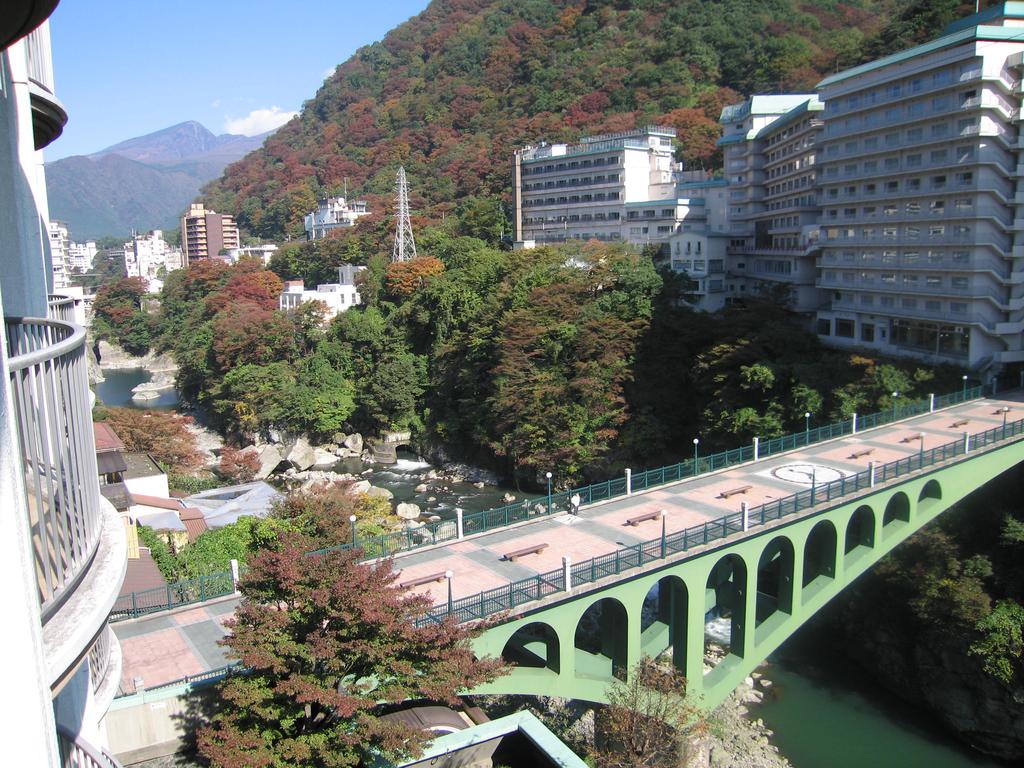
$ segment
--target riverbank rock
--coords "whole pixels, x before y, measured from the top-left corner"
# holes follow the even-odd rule
[[[153,350],[142,356],[131,355],[117,345],[101,340],[97,345],[99,367],[104,370],[143,368],[154,374],[161,373],[169,373],[173,385],[173,374],[177,372],[178,366],[170,355],[166,354],[157,355]]]
[[[314,461],[312,467],[316,469],[323,469],[331,467],[337,463],[338,457],[333,453],[327,450],[320,448],[314,448]]]
[[[256,479],[261,480],[265,479],[281,464],[283,460],[277,448],[273,445],[265,445],[259,451],[259,457],[260,466],[254,477]]]
[[[358,433],[354,433],[344,438],[341,442],[342,446],[357,455],[361,454],[363,449],[364,443],[362,435]]]
[[[285,459],[300,472],[311,468],[314,464],[316,460],[316,456],[315,452],[308,441],[305,437],[299,437]]]
[[[421,509],[418,505],[410,503],[399,503],[396,508],[396,513],[398,517],[404,520],[415,520],[419,518],[421,513]]]
[[[202,456],[206,466],[214,466],[219,464],[219,457],[225,445],[223,437],[216,432],[205,427],[193,420],[186,424],[186,429],[195,437],[196,445]],[[256,479],[264,479],[262,476]]]
[[[373,498],[383,498],[389,500],[393,499],[393,493],[389,490],[385,488],[375,486],[371,486],[366,492],[367,495]]]
[[[482,483],[488,485],[498,485],[500,481],[498,474],[491,470],[475,467],[461,463],[445,463],[442,467],[442,472],[450,481],[457,482]]]
[[[754,694],[763,695],[742,683],[730,697],[712,712],[709,718],[711,726],[705,738],[691,744],[686,764],[687,768],[792,768],[788,760],[778,753],[778,749],[771,742],[772,731],[766,727],[761,719],[753,719],[744,701]]]
[[[513,494],[509,493],[505,493],[502,499],[503,503],[507,504],[511,504],[515,502],[516,498]]]
[[[428,485],[421,483],[415,487],[414,492],[419,494],[420,493],[426,493],[428,490]]]

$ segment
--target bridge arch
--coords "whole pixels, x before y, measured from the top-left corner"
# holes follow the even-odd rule
[[[595,601],[584,611],[576,625],[574,637],[575,657],[576,676],[610,680],[614,678],[625,679],[628,665],[628,616],[624,604],[614,597],[606,597]]]
[[[556,630],[545,622],[536,621],[528,624],[516,630],[506,643],[500,655],[506,662],[515,667],[547,669],[556,674],[560,672],[560,642]]]
[[[725,647],[727,655],[742,658],[745,654],[746,640],[747,576],[747,564],[738,554],[727,554],[719,559],[711,569],[706,581],[705,606],[705,626],[713,622],[718,633],[717,642]],[[709,645],[715,641],[715,634],[705,631],[704,656],[708,657]]]
[[[865,504],[858,507],[851,516],[847,524],[844,543],[844,557],[846,562],[854,562],[859,559],[869,550],[875,547],[875,513],[871,506]]]
[[[755,625],[755,639],[760,643],[760,636],[768,633],[775,626],[793,613],[795,555],[792,541],[786,536],[777,536],[764,547],[759,558],[757,566]]]
[[[671,575],[663,577],[653,584],[644,600],[641,613],[641,652],[654,658],[671,647],[673,662],[677,669],[686,673],[687,629],[689,604],[689,593],[683,579],[677,576]]]
[[[883,516],[882,526],[884,535],[889,535],[896,529],[910,522],[910,501],[906,493],[900,491],[892,495],[887,502]]]
[[[917,512],[922,513],[929,512],[942,498],[942,491],[941,484],[934,478],[926,482],[919,493],[917,503]]]
[[[835,578],[837,559],[837,530],[830,520],[822,520],[812,528],[804,543],[802,592],[804,603]]]

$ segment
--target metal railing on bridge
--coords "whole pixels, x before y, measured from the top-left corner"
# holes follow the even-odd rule
[[[201,576],[197,578],[170,583],[162,587],[124,594],[118,597],[113,606],[109,620],[116,621],[180,607],[232,594],[236,590],[231,570]]]
[[[621,547],[613,552],[569,565],[570,589],[612,576],[766,524],[832,500],[840,498],[1024,433],[1024,418],[924,451],[816,486],[742,512],[733,513],[671,534],[635,544]],[[458,622],[479,620],[566,590],[566,568],[560,568],[435,606],[416,623],[440,622],[452,615]]]

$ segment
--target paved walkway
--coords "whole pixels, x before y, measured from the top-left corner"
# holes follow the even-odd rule
[[[811,486],[811,465],[816,465],[819,483],[838,478],[839,473],[852,474],[866,469],[869,461],[884,464],[922,451],[921,432],[924,451],[953,440],[968,432],[977,433],[1003,424],[1002,407],[1010,407],[1009,420],[1024,417],[1024,393],[1014,391],[998,398],[985,398],[722,471],[584,508],[578,517],[567,515],[537,518],[505,529],[394,556],[394,566],[402,583],[451,570],[453,598],[457,599],[561,567],[565,555],[575,563],[614,551],[619,547],[657,538],[661,532],[661,517],[627,527],[626,519],[667,509],[666,529],[669,534],[740,510],[741,501],[753,508]],[[237,602],[233,600],[113,625],[124,654],[123,690],[132,691],[132,677],[142,677],[148,687],[224,665],[223,651],[215,644],[225,633],[222,623]],[[411,589],[430,596],[435,605],[447,601],[447,582],[444,578]],[[550,545],[540,553],[518,558],[514,563],[501,559],[506,553],[544,543]],[[747,491],[722,498],[722,492],[749,485]],[[864,449],[872,449],[870,455],[853,456]],[[967,418],[967,424],[952,425]]]

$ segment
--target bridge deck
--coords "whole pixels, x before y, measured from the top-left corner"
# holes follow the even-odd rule
[[[578,516],[540,517],[502,529],[396,555],[393,564],[402,582],[450,570],[454,600],[562,567],[563,555],[577,562],[614,551],[619,547],[657,538],[661,533],[661,516],[629,527],[626,519],[666,509],[665,526],[668,534],[739,511],[742,501],[753,507],[811,487],[810,467],[796,467],[782,480],[772,471],[792,464],[812,464],[852,474],[864,470],[870,461],[880,464],[911,456],[923,449],[927,450],[959,438],[966,431],[974,434],[1003,424],[1002,407],[1010,407],[1009,420],[1024,417],[1024,393],[1014,392],[995,398],[984,398],[735,467],[583,508]],[[216,643],[226,632],[223,623],[238,602],[235,598],[111,625],[121,644],[123,655],[122,690],[134,691],[133,678],[141,677],[149,688],[224,665],[223,651]],[[445,579],[409,589],[430,596],[435,605],[448,600],[448,585]],[[501,560],[506,553],[545,543],[551,546],[512,561]],[[745,491],[722,498],[724,492],[750,485]],[[872,452],[851,458],[869,448]]]

